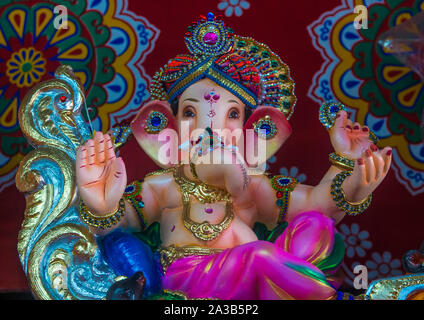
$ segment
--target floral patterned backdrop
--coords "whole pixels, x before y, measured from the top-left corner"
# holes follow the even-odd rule
[[[395,58],[393,54],[384,50],[378,41],[380,35],[389,29],[402,23],[424,9],[424,0],[408,1],[374,0],[354,1],[344,0],[332,10],[322,13],[308,28],[313,45],[320,53],[324,60],[319,70],[315,72],[308,94],[311,99],[319,103],[331,99],[336,99],[349,106],[354,120],[366,124],[378,137],[380,146],[393,146],[393,160],[392,167],[398,184],[402,185],[416,199],[421,199],[421,205],[418,201],[415,211],[423,213],[424,175],[424,139],[421,135],[420,126],[424,103],[423,84],[418,75]],[[347,247],[344,269],[349,278],[353,277],[352,271],[357,263],[365,264],[369,270],[370,280],[388,276],[393,276],[402,274],[401,261],[388,250],[376,252],[367,227],[354,223],[349,226],[342,223],[339,228]],[[358,29],[354,28],[354,6],[364,5],[368,11],[368,28]],[[397,202],[403,203],[406,199],[398,198],[394,193]],[[412,219],[406,214],[405,218],[413,223]],[[404,230],[397,230],[401,235]]]
[[[267,162],[271,173],[294,176],[302,183],[316,185],[329,167],[328,154],[332,151],[327,133],[318,120],[319,105],[326,100],[334,97],[349,106],[353,120],[367,124],[380,138],[380,147],[390,145],[394,147],[393,166],[386,180],[375,193],[371,207],[362,216],[345,218],[337,227],[346,244],[346,257],[343,266],[347,285],[352,284],[354,267],[359,263],[367,267],[370,280],[404,273],[401,264],[402,255],[410,249],[418,248],[423,239],[424,148],[419,132],[419,115],[423,107],[422,84],[414,73],[380,48],[376,42],[378,35],[424,9],[423,1],[401,0],[337,0],[315,1],[264,0],[259,2],[250,0],[165,0],[151,1],[121,0],[40,1],[30,0],[14,1],[2,0],[0,8],[0,250],[0,290],[28,290],[16,251],[17,236],[26,202],[13,183],[19,161],[31,150],[20,132],[17,115],[20,102],[27,91],[38,82],[50,78],[59,64],[70,64],[80,78],[86,91],[86,102],[93,127],[104,132],[119,122],[130,119],[149,98],[147,86],[151,77],[169,58],[186,51],[183,39],[187,25],[209,11],[222,15],[238,35],[250,36],[268,45],[290,66],[298,100],[294,115],[290,121],[293,127],[293,135],[282,149]],[[143,177],[145,173],[156,168],[133,140],[121,149],[130,180]],[[369,29],[353,29],[354,5],[366,5],[369,13]],[[54,7],[63,4],[68,10],[68,29],[54,29],[55,16]]]

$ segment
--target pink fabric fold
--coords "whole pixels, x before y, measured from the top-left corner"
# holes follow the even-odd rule
[[[325,275],[314,265],[331,254],[334,243],[334,222],[318,212],[312,211],[300,214],[291,222],[283,233],[274,243],[263,241],[256,241],[224,250],[223,252],[207,256],[192,256],[179,259],[173,262],[168,268],[163,279],[162,284],[165,289],[182,291],[190,298],[209,298],[247,300],[305,299],[328,299],[333,297],[337,291],[328,283]]]

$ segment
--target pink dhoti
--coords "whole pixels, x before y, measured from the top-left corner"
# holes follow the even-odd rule
[[[256,241],[234,247],[212,255],[198,255],[181,258],[171,263],[167,269],[162,280],[163,289],[182,291],[190,298],[210,298],[243,300],[282,299],[328,299],[334,297],[336,293],[335,286],[331,285],[326,276],[317,266],[332,253],[334,244],[335,235],[334,222],[330,219],[317,212],[307,212],[298,215],[287,227],[274,243],[266,241]]]

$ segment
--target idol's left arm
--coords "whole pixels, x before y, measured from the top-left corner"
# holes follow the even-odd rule
[[[331,193],[331,187],[335,177],[343,171],[336,166],[331,166],[318,185],[312,186],[302,184],[298,184],[290,194],[288,201],[287,213],[285,213],[284,220],[289,222],[300,213],[313,210],[321,213],[333,219],[337,225],[345,216],[345,212],[338,208]],[[347,199],[353,203],[359,203],[365,200],[380,184],[386,176],[390,167],[391,159],[391,148],[387,147],[381,150],[373,148],[374,150],[368,149],[363,153],[362,157],[356,160],[352,174],[345,179],[341,186]],[[278,199],[275,191],[272,187],[268,178],[264,176],[258,176],[251,179],[250,191],[250,195],[257,208],[258,220],[270,226],[278,220],[281,213],[280,209],[276,203]]]
[[[361,203],[379,186],[386,176],[390,167],[391,159],[391,148],[389,147],[379,150],[374,146],[363,153],[362,157],[356,160],[352,174],[345,179],[341,185],[347,200],[352,203]],[[292,193],[287,214],[287,219],[290,220],[299,213],[304,211],[315,210],[335,220],[336,225],[345,217],[345,212],[339,209],[336,204],[331,193],[331,186],[334,182],[334,178],[343,171],[339,168],[332,165],[317,186],[298,185]]]

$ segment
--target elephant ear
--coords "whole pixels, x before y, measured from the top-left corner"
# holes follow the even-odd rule
[[[290,125],[284,114],[278,109],[274,107],[264,106],[259,106],[251,115],[244,125],[245,139],[245,160],[249,167],[254,167],[258,168],[264,165],[267,160],[278,151],[290,135],[292,130]]]
[[[131,123],[131,130],[138,143],[150,158],[158,165],[163,168],[167,168],[175,165],[175,160],[178,164],[178,154],[175,155],[176,146],[178,146],[179,142],[177,131],[176,119],[173,114],[169,103],[165,101],[154,100],[143,106]]]

